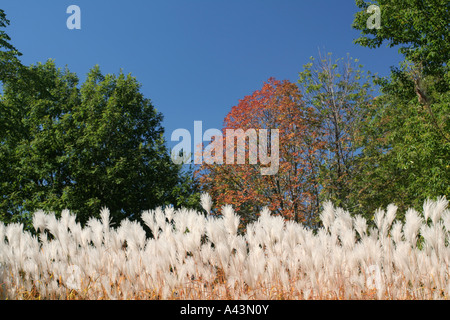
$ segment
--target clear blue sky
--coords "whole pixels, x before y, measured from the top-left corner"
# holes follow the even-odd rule
[[[142,92],[163,115],[167,141],[174,129],[185,128],[192,132],[194,120],[203,120],[203,129],[222,127],[224,117],[239,100],[260,88],[269,77],[296,81],[303,65],[309,62],[309,56],[317,56],[318,49],[324,52],[333,52],[334,58],[349,56],[360,59],[365,69],[384,75],[389,74],[389,67],[397,64],[401,59],[396,50],[384,47],[374,50],[363,48],[353,44],[353,40],[358,37],[358,32],[350,27],[357,9],[353,0],[180,0],[132,0],[128,1],[96,0],[44,0],[2,0],[1,6],[11,23],[7,31],[16,47],[23,53],[22,62],[27,65],[52,58],[59,67],[66,65],[84,81],[86,73],[98,63],[103,73],[118,73],[121,68],[127,73],[132,73],[142,85]],[[81,8],[81,30],[70,30],[65,26],[68,15],[65,10],[73,3]],[[168,142],[169,147],[176,144]]]

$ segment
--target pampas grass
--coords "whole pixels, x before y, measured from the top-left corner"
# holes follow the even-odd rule
[[[144,226],[135,221],[123,220],[117,228],[111,228],[108,208],[101,209],[100,219],[90,219],[83,228],[69,211],[64,210],[59,219],[42,211],[35,212],[32,222],[39,236],[25,232],[20,224],[0,225],[0,297],[4,299],[448,299],[450,290],[449,267],[450,213],[447,200],[442,196],[435,201],[428,200],[424,203],[423,214],[409,208],[403,222],[396,219],[397,207],[393,205],[375,211],[372,228],[362,216],[352,217],[349,213],[326,202],[320,216],[323,226],[314,232],[300,224],[271,215],[267,207],[262,211],[257,221],[248,225],[244,234],[238,234],[239,218],[231,206],[224,206],[219,217],[206,216],[193,210],[168,208],[145,211],[141,215]],[[201,196],[203,209],[210,214],[213,202],[208,194]],[[146,238],[146,228],[151,231],[152,237]]]

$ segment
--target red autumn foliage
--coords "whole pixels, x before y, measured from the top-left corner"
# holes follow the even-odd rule
[[[260,170],[262,166],[259,157],[256,164],[249,163],[249,145],[248,140],[245,146],[246,160],[245,164],[235,164],[227,164],[225,160],[223,164],[203,164],[196,173],[204,191],[210,193],[216,203],[216,209],[226,204],[232,204],[240,215],[244,224],[252,221],[256,218],[262,207],[266,206],[274,213],[296,221],[311,224],[318,210],[318,196],[319,192],[318,175],[319,151],[324,149],[324,142],[318,138],[322,136],[318,131],[320,127],[319,117],[314,109],[305,105],[297,85],[286,80],[281,82],[271,77],[261,89],[239,101],[238,105],[233,107],[224,120],[223,138],[225,144],[227,129],[255,129],[258,133],[259,129],[279,129],[279,165],[278,172],[273,175],[262,175]],[[223,147],[223,160],[226,159],[226,147]],[[271,146],[266,148],[270,152]],[[259,142],[258,148],[262,147]]]

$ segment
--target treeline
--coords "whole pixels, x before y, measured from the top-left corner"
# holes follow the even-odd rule
[[[30,227],[31,216],[38,209],[59,213],[66,208],[77,215],[80,222],[84,223],[91,217],[98,217],[102,207],[109,207],[113,221],[117,222],[126,217],[133,219],[144,210],[169,205],[198,208],[199,199],[198,188],[192,177],[192,173],[172,163],[163,136],[162,115],[140,91],[140,83],[129,74],[102,74],[98,65],[90,70],[84,83],[80,83],[78,76],[67,69],[57,68],[52,60],[24,67],[19,58],[21,54],[10,42],[10,37],[1,29],[0,38],[0,80],[3,86],[0,102],[0,219],[4,222],[21,222]],[[0,27],[5,28],[9,23],[3,10],[0,10]]]
[[[4,88],[0,99],[0,219],[4,222],[29,222],[31,214],[38,209],[58,212],[67,208],[76,214],[82,223],[97,215],[102,207],[108,207],[114,221],[137,216],[144,210],[166,205],[199,209],[199,192],[208,192],[215,201],[215,212],[220,214],[221,205],[232,204],[241,218],[242,226],[255,219],[264,206],[268,206],[272,212],[316,228],[321,205],[326,199],[355,214],[370,215],[377,209],[394,202],[402,213],[411,206],[419,210],[425,199],[448,195],[450,190],[450,76],[448,63],[450,59],[449,22],[450,13],[447,1],[379,0],[375,2],[380,7],[380,29],[373,29],[366,23],[370,16],[366,11],[370,3],[358,0],[356,4],[361,10],[356,14],[352,27],[361,32],[356,44],[375,49],[385,43],[392,47],[398,47],[405,60],[392,70],[389,77],[381,78],[368,72],[351,57],[334,59],[331,54],[320,55],[302,67],[297,82],[281,81],[271,78],[258,90],[243,99],[231,109],[224,122],[224,129],[279,129],[280,162],[277,175],[260,175],[261,164],[226,165],[205,164],[191,172],[172,162],[163,137],[162,115],[140,91],[140,83],[129,74],[102,74],[98,65],[91,69],[85,82],[81,84],[75,73],[55,67],[54,61],[28,66],[21,65],[20,54],[4,30],[9,23],[4,12],[0,9],[0,80]]]
[[[203,189],[211,194],[219,207],[224,204],[233,204],[241,215],[243,224],[253,220],[262,207],[267,206],[274,212],[316,228],[322,204],[326,199],[351,212],[371,216],[376,210],[394,202],[403,211],[412,206],[419,211],[425,199],[448,195],[450,191],[450,77],[449,69],[450,49],[449,25],[450,15],[448,2],[444,0],[422,2],[412,1],[378,0],[376,4],[380,7],[380,29],[372,29],[367,22],[371,17],[367,10],[371,2],[355,1],[361,11],[355,15],[353,27],[361,32],[361,37],[355,40],[358,45],[375,49],[385,43],[392,47],[398,47],[405,60],[398,67],[392,67],[390,77],[381,78],[363,70],[356,58],[334,59],[331,54],[319,55],[303,67],[296,83],[271,79],[259,90],[241,100],[229,113],[225,120],[224,128],[263,128],[280,130],[280,167],[277,175],[260,176],[259,165],[237,165],[233,166],[203,165],[198,172]]]

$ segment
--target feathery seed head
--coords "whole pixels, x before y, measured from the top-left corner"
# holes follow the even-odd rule
[[[201,205],[208,215],[209,214],[211,213],[212,204],[212,200],[211,196],[207,193],[202,193],[200,197],[200,199]]]
[[[374,219],[375,224],[379,230],[382,228],[382,224],[384,217],[385,211],[381,209],[377,209],[375,212]]]
[[[383,229],[385,229],[387,231],[392,224],[394,220],[396,217],[396,213],[398,208],[397,206],[393,204],[389,204],[387,208],[387,211],[384,220],[383,225]]]
[[[367,231],[367,223],[365,218],[361,216],[358,215],[358,216],[354,218],[354,225],[355,229],[361,237],[365,235]]]
[[[406,239],[411,245],[415,246],[416,244],[416,240],[417,234],[421,226],[422,226],[423,220],[414,209],[408,209],[405,215],[405,222],[403,230],[404,235]]]
[[[259,220],[261,223],[265,223],[266,221],[270,219],[271,213],[268,207],[266,205],[262,210],[260,214]]]
[[[396,244],[400,243],[402,240],[403,235],[402,230],[403,225],[402,224],[400,221],[396,221],[393,225],[391,230],[391,234],[393,239]]]
[[[46,215],[43,210],[38,210],[38,212],[37,210],[33,216],[32,221],[32,222],[35,229],[37,231],[43,232],[45,230],[47,222],[46,219]]]
[[[169,206],[167,207],[166,207],[164,212],[165,214],[165,216],[168,220],[170,222],[172,221],[175,211],[174,207],[173,206]]]
[[[68,229],[71,223],[71,217],[70,212],[68,209],[64,209],[63,211],[62,209],[60,223],[63,227],[64,229]],[[73,222],[75,222],[75,218],[73,216]]]
[[[235,235],[237,232],[239,225],[239,217],[235,214],[233,209],[231,205],[226,205],[222,207],[222,212],[224,223],[225,228],[230,235]]]
[[[109,231],[110,223],[111,222],[110,217],[110,212],[108,208],[104,207],[101,210],[100,215],[101,221],[103,225],[103,229],[105,233],[106,232]]]
[[[323,206],[323,210],[321,214],[320,215],[320,219],[322,222],[326,230],[330,230],[329,229],[334,221],[335,217],[335,213],[334,208],[331,201],[326,201]]]
[[[158,233],[158,230],[155,219],[154,220],[155,211],[153,210],[146,210],[148,211],[144,211],[141,215],[141,218],[147,226],[151,231],[154,237],[155,236],[156,237]]]
[[[448,201],[445,196],[441,196],[443,197],[438,197],[437,201],[432,203],[431,208],[431,212],[430,216],[432,220],[433,223],[435,224],[440,220],[442,215],[446,209],[448,205]]]

